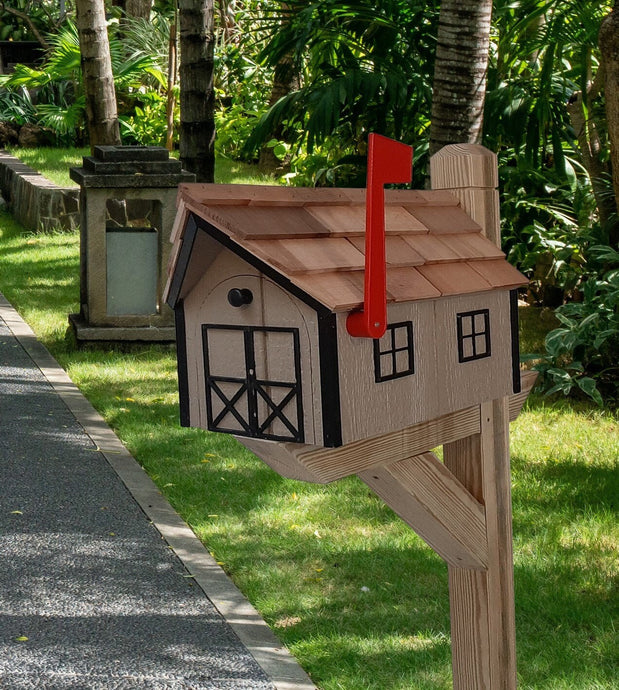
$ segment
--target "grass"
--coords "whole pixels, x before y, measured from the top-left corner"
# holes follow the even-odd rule
[[[11,148],[10,153],[18,158],[23,162],[43,174],[59,186],[77,186],[69,177],[69,167],[81,167],[83,156],[90,156],[90,148],[79,149],[73,148],[45,148]],[[215,178],[217,183],[252,184],[275,184],[272,176],[256,172],[255,166],[226,158],[218,158],[216,162],[216,169]],[[178,156],[178,152],[173,152],[173,156]]]
[[[163,347],[88,347],[77,351],[67,333],[67,315],[78,307],[79,241],[73,234],[30,235],[4,214],[0,216],[0,289],[14,304],[178,510],[323,690],[445,690],[451,686],[447,576],[443,562],[360,482],[352,478],[323,487],[282,479],[229,437],[179,427],[174,351]],[[614,624],[618,617],[617,585],[619,424],[615,415],[585,403],[551,402],[534,396],[512,428],[516,603],[520,689],[533,690],[610,690],[615,688],[618,657]],[[546,330],[554,325],[547,315],[530,307],[523,310],[523,350],[538,351]]]
[[[10,153],[19,158],[22,162],[43,174],[57,185],[61,187],[72,186],[78,186],[69,178],[69,168],[81,165],[82,157],[90,154],[90,148],[77,149],[73,148],[20,148],[10,148]]]

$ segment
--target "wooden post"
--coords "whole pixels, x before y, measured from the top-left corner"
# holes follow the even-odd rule
[[[480,225],[485,236],[500,247],[500,212],[499,208],[497,155],[482,146],[473,144],[459,144],[445,147],[431,158],[430,163],[432,189],[445,189],[451,191],[459,200],[463,207],[476,222]]]
[[[515,628],[509,442],[509,421],[508,398],[484,403],[480,406],[480,433],[444,445],[444,464],[466,488],[485,508],[488,564],[485,570],[449,566],[453,683],[454,690],[515,690],[516,684]],[[448,189],[456,195],[465,209],[481,225],[485,235],[500,247],[500,231],[498,205],[496,156],[485,148],[475,145],[447,146],[431,159],[432,189]]]

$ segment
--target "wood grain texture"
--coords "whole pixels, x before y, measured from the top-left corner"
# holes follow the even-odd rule
[[[441,234],[445,234],[461,232],[481,232],[481,228],[460,206],[420,206],[418,207],[407,207],[407,210],[425,226],[429,231]]]
[[[455,263],[449,265],[448,269],[439,264],[431,264],[418,267],[417,270],[444,296],[458,295],[466,293],[473,293],[487,291],[491,289],[490,283],[481,275],[470,267],[465,263]]]
[[[334,272],[299,274],[295,276],[295,285],[334,312],[347,312],[363,305],[364,297],[364,271],[338,271]]]
[[[433,234],[426,234],[424,235],[413,235],[403,236],[402,239],[424,258],[426,264],[433,263],[449,263],[462,260],[461,256],[452,248],[446,238]]]
[[[498,190],[494,189],[462,189],[452,189],[453,194],[458,198],[462,206],[476,223],[480,226],[485,237],[497,246],[500,246],[500,202]]]
[[[357,475],[372,489],[448,563],[454,566],[475,569],[484,569],[487,564],[487,552],[484,508],[436,457],[432,452],[409,458]]]
[[[434,305],[431,300],[388,305],[387,319],[390,324],[412,321],[414,354],[414,373],[384,382],[375,382],[374,343],[373,339],[351,337],[346,330],[345,314],[338,314],[338,349],[340,365],[340,390],[342,413],[342,441],[347,443],[401,429],[429,418],[437,418],[436,382],[437,376],[434,352],[434,334],[431,326],[434,318]]]
[[[511,524],[511,497],[508,426],[510,416],[508,398],[504,398],[481,404],[481,433],[444,446],[444,463],[473,495],[483,502],[485,507],[488,551],[488,567],[485,573],[450,566],[449,575],[452,628],[452,657],[455,690],[516,690],[515,629],[513,571],[513,554]]]
[[[202,324],[220,324],[299,328],[305,437],[307,443],[316,444],[322,442],[322,425],[320,405],[320,371],[317,344],[318,340],[316,316],[315,312],[264,277],[255,269],[225,248],[218,256],[208,272],[203,274],[185,300],[185,307],[187,327],[187,352],[191,426],[207,428],[206,398],[202,349]],[[252,303],[241,308],[232,307],[226,299],[230,288],[251,289],[254,298]],[[215,357],[223,369],[227,368],[234,377],[234,352],[224,339],[221,343],[221,350]],[[265,352],[264,368],[277,368],[277,364],[269,361]]]
[[[179,242],[182,238],[189,213],[186,207],[186,205],[183,199],[177,196],[177,208],[174,220],[170,235],[170,243],[175,244]]]
[[[430,159],[431,183],[433,190],[450,190],[456,197],[470,216],[481,228],[484,235],[499,248],[501,244],[500,231],[500,212],[498,191],[498,171],[496,154],[481,146],[474,144],[459,144],[444,147]]]
[[[456,233],[442,238],[445,243],[462,259],[469,260],[481,259],[479,260],[505,259],[505,254],[492,242],[483,235],[478,233]]]
[[[481,188],[494,188],[498,186],[498,171],[496,154],[484,147],[476,144],[456,144],[446,146],[433,156],[430,161],[430,165],[432,180],[432,188],[436,190],[451,190],[464,187]]]
[[[485,280],[490,283],[493,288],[507,288],[507,289],[519,287],[527,284],[528,280],[513,266],[503,259],[492,259],[484,261],[468,261],[467,265],[477,272]]]
[[[325,205],[346,205],[352,202],[350,191],[353,197],[358,190],[350,190],[330,188],[296,188],[273,185],[231,185],[194,183],[180,185],[179,193],[185,200],[191,199],[200,203],[205,203],[217,205],[274,205],[301,206],[314,204]],[[364,201],[362,195],[359,201]]]
[[[260,258],[288,274],[307,273],[317,273],[329,271],[348,270],[363,270],[365,260],[363,254],[357,249],[345,238],[330,238],[325,239],[311,238],[304,239],[252,240],[245,242],[245,247]]]
[[[385,251],[386,263],[388,267],[405,267],[421,265],[426,261],[402,236],[386,236],[385,241]],[[365,237],[352,237],[347,239],[353,246],[365,256]]]
[[[404,302],[433,299],[439,297],[441,293],[417,268],[412,268],[393,267],[388,270],[386,282],[387,288],[387,301]]]
[[[521,371],[521,392],[519,393],[510,395],[509,400],[509,407],[510,421],[514,421],[518,416],[522,408],[538,377],[538,373],[533,371]]]
[[[335,449],[316,448],[291,444],[287,444],[287,450],[323,482],[330,482],[381,465],[388,464],[420,454],[445,443],[479,432],[480,424],[479,407],[473,407],[439,418],[413,425],[387,434],[350,443]]]
[[[458,444],[463,440],[465,450],[479,435],[481,428],[479,406],[474,406],[431,421],[425,422],[375,438],[361,440],[336,449],[327,449],[307,444],[279,443],[268,441],[252,442],[251,450],[284,476],[319,483],[327,483],[337,479],[421,454],[440,445],[450,443],[454,446],[449,468],[468,489],[479,502],[484,498],[480,488],[476,493],[475,486],[481,487],[480,468],[479,463],[471,463]],[[509,408],[510,422],[516,418],[536,378],[536,373],[528,372],[523,375],[523,392],[509,397]],[[473,472],[473,477],[468,480],[466,472]],[[280,470],[274,464],[279,462]]]
[[[202,206],[202,217],[212,222],[221,229],[230,231],[237,239],[286,239],[293,238],[300,239],[307,238],[328,237],[330,233],[328,229],[303,207],[289,206],[232,206],[208,204]]]
[[[436,331],[435,356],[441,364],[441,373],[436,384],[439,415],[477,403],[510,394],[512,390],[511,327],[508,291],[497,291],[468,295],[461,295],[448,300],[439,300],[435,302],[435,325]],[[491,356],[464,362],[459,361],[457,322],[458,314],[477,311],[488,310]]]
[[[281,476],[295,480],[306,481],[313,483],[325,483],[320,476],[314,473],[297,460],[295,456],[288,451],[289,444],[261,439],[256,439],[237,436],[236,439],[244,446],[262,460]]]

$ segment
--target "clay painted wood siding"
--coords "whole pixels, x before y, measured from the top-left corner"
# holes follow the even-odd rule
[[[494,291],[439,299],[388,305],[388,323],[413,322],[414,374],[382,382],[375,381],[373,340],[349,337],[345,325],[345,315],[338,314],[338,347],[340,366],[340,389],[342,416],[342,440],[344,444],[390,432],[430,419],[512,393],[512,364],[510,296],[508,291]],[[488,309],[491,350],[490,356],[465,362],[459,362],[457,314]]]
[[[222,249],[184,300],[186,333],[189,415],[190,425],[208,429],[208,417],[204,359],[204,325],[298,329],[300,360],[300,378],[303,416],[302,425],[305,443],[323,445],[323,432],[321,402],[318,321],[316,313],[227,249]],[[235,339],[233,329],[216,334],[211,340],[210,356],[214,373],[235,378],[244,377],[246,364],[243,352],[242,334]],[[255,355],[261,359],[256,368],[266,373],[266,378],[277,380],[291,376],[289,358],[283,354],[278,358],[277,352],[268,352],[256,342]],[[252,303],[239,308],[231,305],[228,300],[228,292],[234,288],[251,290],[253,297]],[[276,418],[271,432],[276,435],[286,433]],[[232,434],[236,430],[242,433],[242,426],[229,418],[224,421],[232,425]],[[266,409],[259,409],[260,414],[265,415]],[[222,408],[215,407],[215,415]]]

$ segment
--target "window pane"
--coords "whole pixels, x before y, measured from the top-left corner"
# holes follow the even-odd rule
[[[396,353],[396,373],[400,373],[407,372],[411,367],[410,362],[410,358],[408,350],[403,350]]]
[[[458,317],[460,325],[460,331],[463,336],[468,336],[472,334],[472,328],[473,320],[470,315],[461,315]]]
[[[400,326],[394,329],[395,337],[395,348],[398,349],[403,348],[407,348],[409,344],[409,335],[408,330],[406,326]]]
[[[469,359],[474,357],[473,346],[473,342],[472,338],[465,338],[462,342],[462,356],[463,360]]]
[[[380,363],[380,374],[381,378],[389,377],[393,375],[393,362],[392,358],[391,353],[381,355]]]
[[[475,339],[476,356],[479,357],[487,354],[487,350],[486,335],[478,335]]]
[[[475,334],[485,333],[486,329],[486,323],[487,313],[485,312],[483,313],[479,313],[475,315]]]

